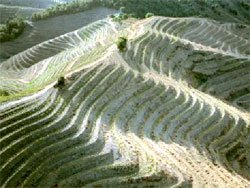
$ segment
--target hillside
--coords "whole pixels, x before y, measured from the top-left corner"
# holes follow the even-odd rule
[[[0,56],[5,60],[15,55],[20,52],[27,50],[32,47],[38,44],[43,42],[54,38],[63,34],[73,31],[93,22],[104,18],[108,16],[106,15],[117,13],[117,10],[103,7],[96,7],[96,8],[79,13],[65,16],[65,15],[45,20],[39,21],[33,21],[35,22],[28,21],[25,29],[22,35],[13,41],[0,44]],[[1,60],[0,63],[1,65]]]
[[[36,8],[44,8],[55,5],[59,3],[63,3],[73,1],[71,0],[0,0],[0,4],[12,6],[20,6]]]
[[[183,18],[175,18],[155,16],[144,20],[128,19],[119,24],[107,18],[90,24],[74,31],[36,45],[12,57],[0,64],[0,126],[1,142],[0,179],[1,187],[111,187],[158,187],[201,187],[244,188],[250,186],[250,127],[250,79],[249,25],[242,23],[221,23],[210,19],[193,17]],[[115,44],[119,36],[124,36],[128,39],[126,51],[120,52]],[[65,84],[58,87],[58,78],[65,77]]]
[[[15,6],[11,6],[1,5],[0,3],[0,24],[6,23],[5,22],[9,17],[18,16],[25,17],[23,18],[29,17],[35,12],[41,11],[42,9],[27,7]]]

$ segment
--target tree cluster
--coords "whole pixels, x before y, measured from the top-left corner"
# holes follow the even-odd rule
[[[71,14],[80,12],[85,11],[91,9],[95,7],[102,6],[110,7],[109,1],[97,0],[87,0],[89,1],[83,0],[74,0],[74,1],[67,3],[58,4],[54,6],[46,8],[44,11],[34,13],[31,18],[34,21],[46,19],[57,16]]]
[[[127,18],[132,16],[138,18],[142,18],[149,17],[153,15],[165,16],[170,17],[188,17],[193,16],[202,17],[206,17],[218,20],[222,19],[223,20],[232,21],[234,15],[240,19],[245,18],[244,22],[249,22],[250,18],[250,4],[243,0],[230,0],[231,4],[227,3],[223,0],[182,0],[178,1],[174,0],[75,0],[68,3],[60,4],[50,7],[41,12],[35,13],[32,16],[32,20],[40,20],[61,15],[77,13],[83,11],[99,6],[104,6],[106,7],[120,9],[122,15],[115,19],[115,21],[120,21]],[[232,17],[228,16],[225,12],[232,15]]]
[[[3,23],[0,27],[0,42],[6,42],[12,40],[16,38],[20,35],[21,35],[24,30],[26,25],[24,19],[20,17],[12,17],[8,19],[4,25]]]
[[[113,7],[118,8],[123,7],[122,13],[132,14],[138,18],[143,18],[154,15],[164,16],[171,17],[191,17],[189,16],[206,17],[211,18],[217,20],[221,19],[230,21],[230,17],[226,16],[225,12],[233,16],[237,16],[241,19],[242,16],[238,15],[240,14],[247,19],[243,20],[249,22],[250,16],[249,12],[250,10],[250,5],[247,1],[243,0],[231,0],[231,5],[223,0],[183,0],[179,1],[173,0],[111,0],[113,3]]]

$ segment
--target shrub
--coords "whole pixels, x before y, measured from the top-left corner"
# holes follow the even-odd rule
[[[119,50],[122,51],[126,48],[127,42],[127,38],[125,37],[119,37],[117,42],[116,43]]]
[[[237,11],[233,9],[229,9],[229,12],[232,14],[237,16],[238,14],[238,12]]]
[[[9,93],[5,90],[0,89],[0,96],[9,96]]]
[[[121,14],[121,19],[123,20],[128,18],[128,14],[124,13],[125,14]]]
[[[65,78],[63,76],[59,77],[59,78],[56,85],[55,86],[55,87],[59,87],[60,88],[64,86],[65,84]]]
[[[195,79],[198,85],[199,86],[205,83],[206,81],[207,83],[208,77],[208,76],[201,73],[196,72],[194,73],[193,74]]]
[[[154,14],[152,13],[147,13],[145,16],[145,18],[148,18],[154,16]]]
[[[121,23],[120,22],[123,20],[119,17],[121,16],[117,17],[114,17],[112,20],[112,21],[117,22]]]

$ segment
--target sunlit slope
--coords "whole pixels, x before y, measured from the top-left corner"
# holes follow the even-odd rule
[[[225,100],[249,111],[250,109],[250,100],[249,96],[250,90],[250,36],[248,32],[250,29],[249,25],[225,24],[220,24],[217,22],[206,19],[196,18],[185,18],[181,19],[158,17],[146,20],[144,24],[140,24],[134,28],[136,30],[135,34],[129,43],[127,52],[125,53],[124,57],[131,66],[141,71],[153,71],[161,75],[165,75],[179,81],[184,82],[200,90]]]
[[[231,101],[225,102],[219,99],[225,97],[216,93],[212,97],[206,89],[219,72],[224,79],[240,69],[230,62],[230,57],[237,64],[245,64],[245,69],[249,68],[249,53],[236,42],[244,37],[236,35],[227,28],[228,35],[239,38],[232,41],[222,40],[225,35],[211,32],[205,40],[192,38],[200,24],[207,23],[207,27],[219,27],[223,33],[224,25],[204,19],[174,19],[154,17],[131,25],[127,23],[120,25],[107,20],[100,21],[73,32],[44,43],[30,50],[19,54],[19,60],[5,62],[0,68],[2,77],[0,88],[11,94],[2,99],[14,97],[21,91],[29,93],[33,89],[43,89],[33,94],[19,99],[3,101],[0,105],[0,129],[1,139],[0,182],[2,187],[125,187],[203,187],[242,188],[250,186],[249,178],[250,120],[249,113],[232,106]],[[129,37],[127,50],[123,52],[118,51],[114,42],[121,34]],[[65,75],[66,85],[60,88],[53,86],[60,75]],[[237,88],[233,83],[240,81],[240,87],[246,87],[246,83],[235,76],[231,76],[231,86]],[[209,45],[215,36],[217,36],[217,46]],[[57,49],[54,53],[45,51],[55,45]],[[205,82],[201,74],[210,74],[209,79]],[[210,73],[206,68],[211,62]],[[205,68],[197,69],[203,63]],[[44,58],[39,54],[47,54]],[[176,30],[179,26],[183,29]],[[245,93],[240,97],[246,97]]]
[[[2,98],[11,97],[11,95],[18,95],[24,92],[34,91],[50,83],[55,81],[58,77],[63,75],[79,67],[89,61],[99,58],[104,53],[103,49],[105,49],[113,43],[114,43],[114,38],[110,34],[115,36],[115,32],[118,32],[114,23],[108,20],[102,20],[82,28],[58,37],[35,46],[19,54],[0,64],[0,90],[7,92],[10,95],[2,95]]]

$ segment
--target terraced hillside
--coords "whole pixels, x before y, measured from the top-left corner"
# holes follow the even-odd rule
[[[81,27],[98,20],[107,17],[107,15],[113,14],[117,12],[117,10],[103,7],[98,7],[91,10],[88,10],[80,13],[64,16],[58,16],[58,17],[40,21],[32,22],[28,22],[26,27],[22,35],[16,39],[10,42],[5,42],[0,45],[0,57],[5,60],[15,55],[20,52],[27,50],[32,47],[38,44],[61,35],[75,30],[81,28]],[[0,63],[1,65],[1,60]]]
[[[249,25],[235,24],[222,25],[217,22],[200,18],[185,18],[181,19],[157,17],[144,24],[143,27],[139,26],[137,30],[139,31],[134,40],[129,43],[129,48],[125,55],[125,59],[136,69],[145,72],[149,70],[169,77],[179,81],[184,82],[204,92],[228,101],[249,111],[250,97],[249,99],[250,87],[250,37],[249,33],[250,29]]]
[[[1,136],[0,169],[0,179],[1,187],[148,187],[200,187],[245,188],[250,186],[250,150],[249,81],[250,55],[248,48],[250,41],[248,37],[249,25],[223,24],[206,19],[196,18],[177,18],[152,17],[141,21],[128,20],[120,24],[107,19],[99,21],[75,31],[42,43],[14,56],[0,65],[0,90],[2,94],[0,106],[0,132]],[[127,50],[120,52],[114,43],[120,35],[128,37]],[[57,79],[62,76],[66,77],[65,85],[57,86]]]

